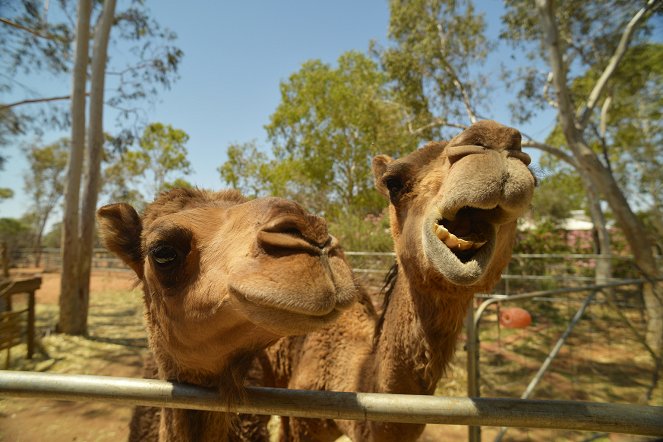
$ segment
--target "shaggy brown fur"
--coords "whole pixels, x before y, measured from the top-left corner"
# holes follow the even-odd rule
[[[142,220],[130,205],[118,204],[102,207],[97,214],[105,245],[131,267],[142,282],[145,308],[145,319],[151,352],[146,367],[146,376],[218,389],[229,402],[237,400],[254,354],[282,337],[306,333],[328,325],[356,300],[357,291],[350,270],[335,239],[329,235],[324,220],[307,213],[295,203],[277,198],[267,198],[248,201],[235,191],[217,192],[177,189],[161,195],[146,210]],[[130,440],[189,441],[221,441],[228,439],[230,413],[138,407],[132,420]]]
[[[390,199],[390,221],[397,261],[395,278],[381,316],[376,313],[366,295],[333,326],[304,336],[283,339],[267,350],[271,357],[277,386],[300,389],[417,394],[432,394],[454,351],[467,309],[476,292],[490,292],[510,258],[515,232],[517,218],[528,209],[536,181],[528,169],[529,157],[521,151],[519,131],[489,121],[483,121],[474,125],[447,143],[432,143],[396,161],[384,155],[374,158],[373,167],[377,189]],[[356,441],[414,441],[423,430],[424,425],[289,418],[283,417],[280,436],[282,441],[331,441],[344,433]]]

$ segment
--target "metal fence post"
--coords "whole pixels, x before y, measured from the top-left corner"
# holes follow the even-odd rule
[[[467,312],[465,322],[467,338],[466,344],[467,358],[467,397],[474,398],[480,397],[479,378],[479,338],[476,332],[474,308],[474,301],[472,301]],[[468,440],[471,442],[481,442],[481,427],[477,426],[468,426]]]
[[[527,399],[541,380],[548,369],[559,352],[576,325],[580,320],[594,298],[598,290],[593,290],[585,299],[580,307],[571,320],[569,324],[548,355],[537,372],[528,385],[525,391],[520,397],[522,399]],[[505,434],[509,427],[502,427],[493,442],[501,442]]]

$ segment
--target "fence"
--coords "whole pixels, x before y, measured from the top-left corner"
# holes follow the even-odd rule
[[[531,289],[531,282],[538,284],[538,288],[544,282],[557,284],[561,282],[586,283],[594,280],[594,268],[598,260],[610,260],[613,268],[613,277],[621,279],[639,277],[632,263],[632,257],[613,255],[609,256],[592,254],[514,254],[510,263],[503,273],[502,283],[495,289],[502,293],[516,292]],[[390,252],[377,252],[347,251],[346,254],[356,274],[378,282],[394,262],[395,254]],[[104,248],[94,248],[93,253],[92,269],[125,272],[128,268],[120,259]],[[40,266],[46,270],[58,270],[61,266],[60,248],[43,248],[40,254]],[[23,248],[14,251],[11,260],[15,267],[34,267],[37,252],[33,249]],[[663,256],[656,256],[657,261],[663,261]],[[514,282],[525,283],[522,287]]]
[[[391,398],[374,395],[344,393],[339,396],[315,396],[304,399],[300,408],[288,408],[287,403],[295,403],[303,392],[290,393],[263,389],[251,390],[245,410],[256,413],[356,419],[369,419],[470,425],[470,440],[479,440],[480,434],[478,426],[506,426],[625,432],[636,434],[663,434],[660,427],[646,427],[642,429],[628,416],[657,416],[662,422],[663,408],[573,401],[527,401],[479,398],[479,349],[480,321],[490,307],[509,302],[534,302],[555,304],[577,302],[581,305],[554,345],[523,395],[528,397],[563,345],[573,329],[589,306],[604,302],[596,297],[596,289],[623,289],[639,282],[632,280],[619,280],[603,286],[586,286],[587,281],[593,281],[593,268],[600,255],[515,255],[510,265],[496,294],[478,296],[484,301],[468,322],[467,366],[468,394],[472,399],[427,397],[423,399],[397,396]],[[376,288],[395,258],[391,253],[346,252],[356,273],[368,284]],[[105,379],[89,380],[92,389],[84,394],[75,393],[69,398],[82,399],[122,400],[131,405],[155,400],[148,385],[132,384],[133,392],[128,399],[123,391],[117,389],[114,396],[94,395],[95,388],[103,388],[104,383],[115,381]],[[179,402],[182,396],[165,397],[165,402],[148,402],[152,405],[173,404],[180,407],[195,408],[207,406],[220,407],[219,397],[213,400],[199,391],[200,395]],[[100,249],[95,251],[95,269],[123,270],[123,264]],[[623,297],[621,304],[635,311],[642,308],[637,290]],[[23,391],[5,390],[5,382],[0,375],[0,394],[42,397],[40,391]],[[622,277],[632,274],[627,258],[611,258],[617,263],[618,275]],[[410,417],[399,415],[398,407],[392,409],[389,400],[406,407]],[[161,385],[160,389],[169,388],[176,393],[184,391],[181,386]],[[335,404],[332,408],[311,406],[319,401]],[[56,398],[64,398],[70,393],[51,389]],[[567,287],[544,290],[530,291],[543,285]],[[78,382],[75,378],[62,378],[57,382],[67,382],[70,386]],[[263,397],[278,398],[286,402],[261,402]],[[144,397],[135,395],[138,390],[149,394]],[[527,274],[531,271],[540,271],[540,274]]]
[[[483,315],[489,306],[502,302],[514,302],[542,298],[551,297],[573,293],[590,293],[584,298],[580,307],[575,313],[564,331],[548,354],[520,397],[522,399],[528,399],[566,342],[573,329],[583,316],[588,307],[595,299],[598,292],[615,288],[635,285],[641,288],[643,280],[623,280],[616,282],[599,285],[592,285],[579,288],[566,288],[507,296],[503,295],[493,295],[483,301],[475,311],[470,310],[466,319],[467,342],[467,369],[468,375],[467,394],[471,397],[480,397],[479,381],[480,377],[479,350],[480,335],[479,330]],[[480,427],[472,426],[469,430],[469,441],[474,442],[481,441]],[[501,441],[508,428],[504,426],[495,438],[495,442]]]
[[[194,386],[163,381],[108,377],[0,371],[0,396],[70,400],[94,400],[133,405],[158,406],[177,408],[319,418],[386,421],[405,423],[425,423],[498,426],[511,425],[541,428],[556,428],[591,431],[606,431],[654,436],[663,434],[663,407],[560,401],[542,401],[477,398],[449,398],[429,396],[364,393],[347,393],[248,387],[247,397],[238,406],[228,407],[217,392]]]

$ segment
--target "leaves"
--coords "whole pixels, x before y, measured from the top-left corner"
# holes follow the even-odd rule
[[[32,219],[36,242],[35,246],[39,247],[42,234],[48,220],[61,200],[65,189],[65,174],[69,152],[69,140],[64,138],[55,143],[44,146],[32,146],[27,149],[27,159],[30,167],[24,176],[24,190],[31,199],[31,206],[28,213]]]
[[[357,210],[366,213],[378,213],[382,205],[373,188],[370,161],[375,154],[384,153],[395,155],[412,150],[417,140],[406,131],[405,118],[400,106],[393,102],[387,83],[387,78],[369,58],[357,52],[348,52],[341,55],[336,68],[316,60],[307,62],[281,86],[281,102],[271,117],[270,123],[266,128],[273,145],[274,162],[270,165],[269,177],[274,183],[274,190],[280,190],[283,195],[299,199],[312,209],[327,214],[339,211]]]
[[[481,64],[494,46],[484,35],[486,24],[482,15],[476,12],[471,1],[437,0],[391,0],[390,5],[390,19],[389,36],[393,44],[386,49],[376,51],[389,78],[393,82],[397,101],[403,104],[410,114],[412,129],[426,127],[434,120],[455,124],[470,123],[481,104],[485,80],[479,73]],[[424,136],[428,139],[440,138],[440,124],[424,131]]]
[[[106,104],[117,109],[118,123],[127,128],[134,129],[145,124],[140,106],[144,100],[152,101],[157,98],[159,87],[169,88],[178,77],[178,68],[184,54],[174,43],[177,37],[175,33],[163,27],[151,17],[151,12],[144,1],[131,2],[123,9],[115,13],[111,47],[122,47],[123,57],[109,57],[106,82],[107,97]],[[0,91],[7,92],[30,99],[49,98],[34,96],[38,93],[16,80],[16,73],[35,75],[51,74],[64,88],[58,96],[68,94],[71,82],[66,80],[72,68],[75,31],[74,22],[71,18],[76,12],[75,2],[68,0],[50,3],[50,12],[47,19],[42,1],[20,0],[3,9],[3,20],[0,24],[0,45],[3,49],[4,62],[0,66]],[[38,104],[22,105],[13,116],[0,109],[0,143],[16,133],[10,117],[17,117],[22,130],[39,131],[43,125],[62,129],[70,126],[67,102],[54,102],[50,104]],[[92,24],[97,22],[104,2],[93,3]]]
[[[159,193],[173,187],[192,187],[189,183],[180,178],[169,181],[171,176],[178,173],[187,174],[192,172],[191,165],[187,157],[188,151],[186,147],[189,137],[183,130],[174,128],[170,125],[161,123],[151,123],[144,130],[142,135],[137,141],[137,146],[131,147],[126,144],[135,140],[131,137],[121,139],[111,138],[111,146],[121,146],[122,151],[114,158],[107,153],[108,165],[104,171],[106,190],[112,200],[126,202],[139,207],[143,207],[145,199],[150,200]],[[144,196],[140,189],[148,189],[148,194]],[[152,181],[148,186],[146,181]]]

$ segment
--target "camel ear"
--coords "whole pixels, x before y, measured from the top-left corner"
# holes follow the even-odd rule
[[[102,240],[106,247],[134,270],[138,277],[142,279],[143,275],[143,258],[141,248],[141,241],[142,223],[137,213],[132,206],[125,203],[120,203],[103,206],[97,212],[97,217],[99,224],[99,229]]]
[[[389,192],[387,188],[383,182],[382,178],[387,168],[388,164],[394,160],[390,156],[386,155],[379,155],[374,157],[372,163],[372,169],[374,176],[374,180],[376,188],[381,194],[388,197],[389,196]]]

